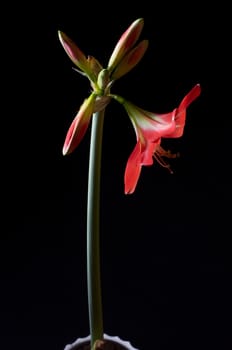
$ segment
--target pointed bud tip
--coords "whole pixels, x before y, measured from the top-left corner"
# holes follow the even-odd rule
[[[144,18],[142,17],[139,18],[134,21],[134,23],[138,23],[141,22],[142,23],[143,22],[144,24]]]
[[[64,33],[60,30],[57,31],[59,39],[61,40],[63,36]]]
[[[67,37],[65,33],[60,30],[57,31],[58,35],[58,38],[60,42],[62,45],[63,47],[65,43],[65,40],[67,40]]]
[[[65,144],[62,149],[62,155],[65,156],[69,153],[68,150],[68,148],[66,144]]]

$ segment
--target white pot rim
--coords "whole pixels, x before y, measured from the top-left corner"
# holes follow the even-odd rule
[[[117,336],[111,336],[107,334],[104,333],[104,338],[105,340],[109,340],[117,343],[125,347],[126,349],[131,350],[140,350],[137,348],[133,347],[129,341],[122,340],[122,339]],[[75,349],[77,346],[89,341],[91,340],[90,335],[89,335],[85,337],[80,337],[75,341],[71,344],[67,344],[64,349],[65,350],[75,350]]]

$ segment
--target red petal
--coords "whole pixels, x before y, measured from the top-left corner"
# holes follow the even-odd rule
[[[155,141],[151,142],[148,142],[143,152],[142,153],[141,160],[141,164],[144,165],[149,166],[147,165],[152,165],[154,161],[153,158],[153,156],[157,147],[160,143],[161,142],[161,138],[160,138]]]
[[[200,84],[196,84],[190,91],[182,100],[178,108],[178,110],[185,109],[200,95],[201,91],[201,89]]]
[[[125,189],[125,194],[129,194],[133,193],[136,187],[141,171],[141,143],[138,141],[128,160],[125,171],[124,179]]]
[[[175,111],[175,120],[176,128],[174,132],[164,136],[166,138],[175,138],[180,137],[183,135],[186,118],[186,110],[189,105],[199,96],[201,92],[201,88],[199,84],[196,84],[190,91],[182,100],[179,106]]]

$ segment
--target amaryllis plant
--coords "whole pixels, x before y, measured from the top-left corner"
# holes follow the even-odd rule
[[[163,138],[178,138],[183,135],[186,119],[186,111],[189,106],[201,93],[201,88],[198,83],[187,93],[176,108],[169,112],[162,114],[148,111],[137,106],[123,97],[112,93],[112,88],[115,81],[123,76],[136,66],[142,58],[148,47],[148,40],[138,41],[140,35],[144,25],[144,18],[139,18],[132,23],[127,30],[123,33],[115,47],[105,69],[94,56],[86,56],[70,38],[63,31],[58,31],[58,37],[65,51],[74,64],[76,71],[88,78],[91,86],[91,91],[88,97],[82,103],[67,132],[63,147],[63,156],[72,153],[77,147],[85,135],[91,121],[92,122],[90,143],[87,206],[87,278],[89,319],[91,343],[91,349],[96,349],[96,344],[104,338],[101,291],[100,271],[99,222],[100,205],[99,201],[100,195],[101,159],[103,128],[106,107],[113,99],[120,103],[124,108],[132,123],[136,138],[136,144],[129,157],[126,165],[124,177],[124,188],[125,194],[131,194],[135,191],[141,172],[142,166],[151,166],[155,160],[162,166],[171,170],[166,159],[176,157],[169,151],[164,150],[161,144]]]

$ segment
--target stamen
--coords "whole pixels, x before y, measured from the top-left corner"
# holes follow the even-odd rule
[[[154,159],[163,167],[168,169],[172,175],[173,173],[173,172],[170,166],[163,158],[163,157],[170,158],[176,158],[180,156],[180,154],[178,153],[171,153],[171,151],[169,150],[165,150],[161,147],[159,146],[156,150],[154,154],[153,155]]]

